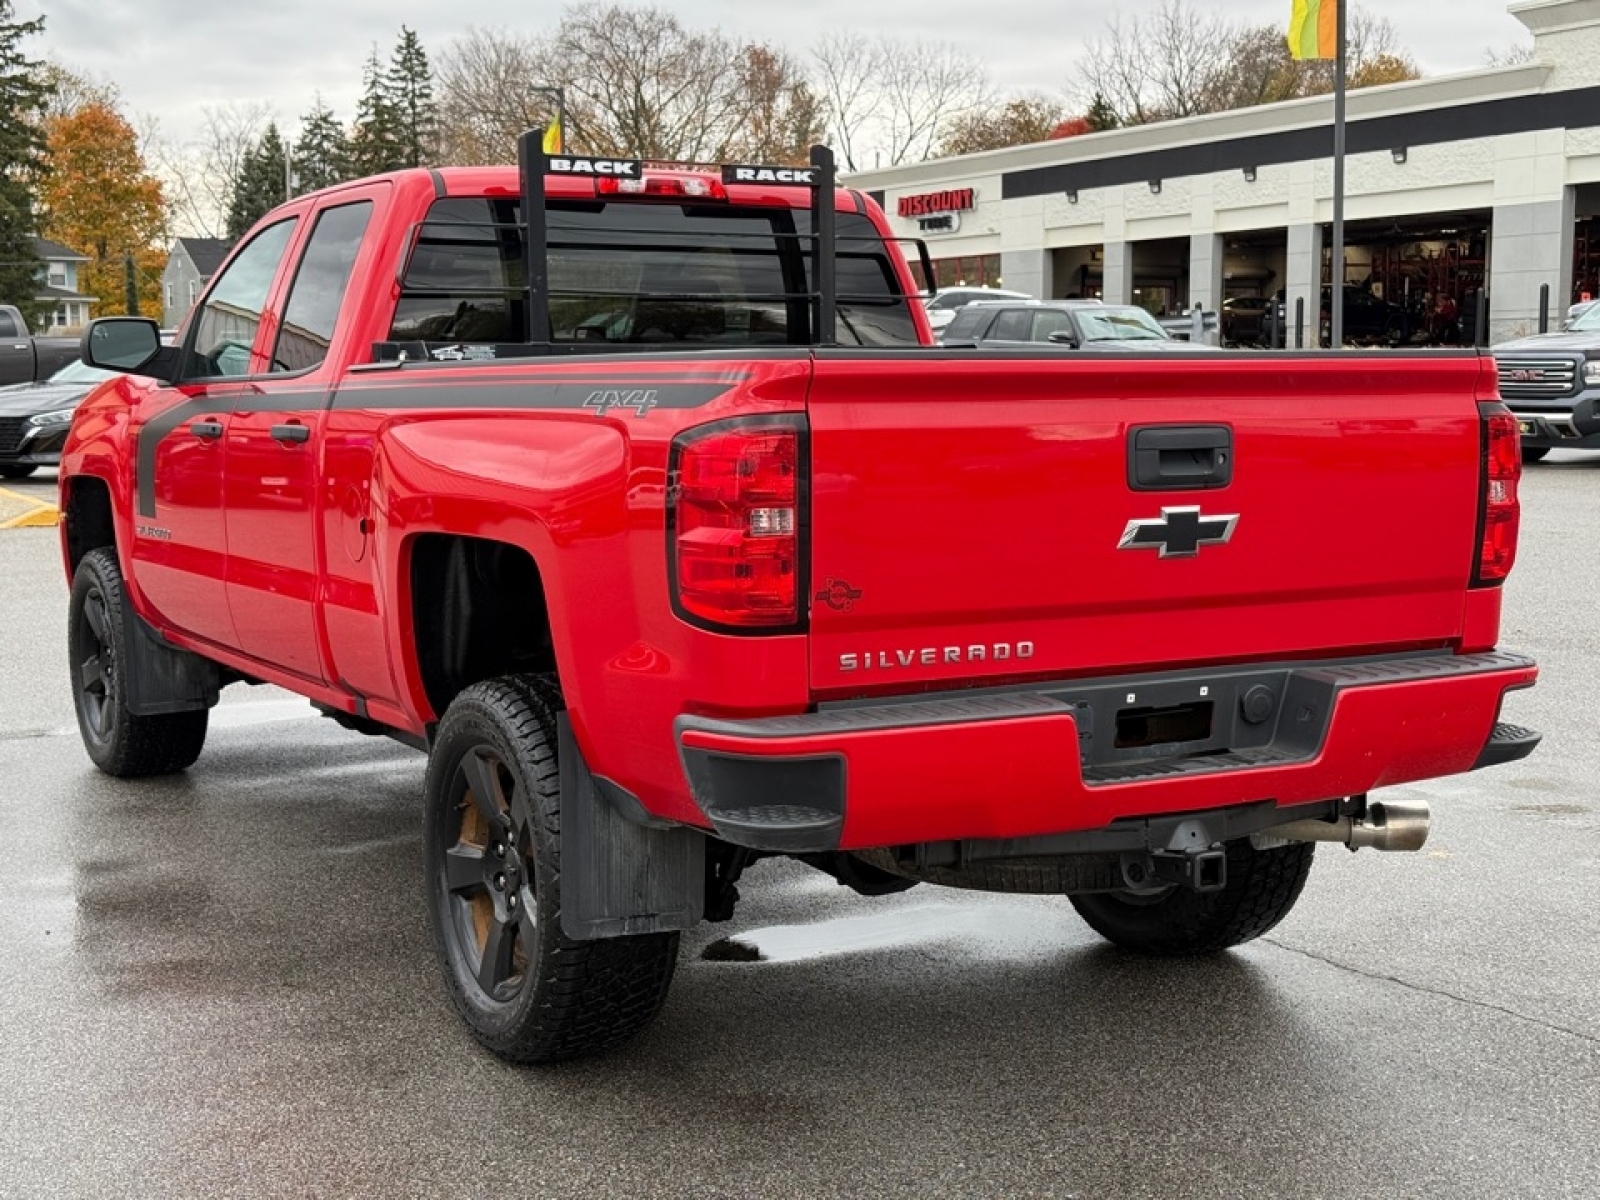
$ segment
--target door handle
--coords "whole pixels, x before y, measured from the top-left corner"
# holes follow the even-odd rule
[[[298,423],[291,423],[271,426],[270,435],[272,439],[284,445],[304,443],[309,440],[311,431],[309,427]]]
[[[212,441],[221,437],[225,431],[222,422],[206,420],[192,423],[189,428],[192,434],[204,441]]]
[[[1233,462],[1232,431],[1228,426],[1207,425],[1203,426],[1144,426],[1129,430],[1128,483],[1133,490],[1182,490],[1226,487],[1231,481]]]

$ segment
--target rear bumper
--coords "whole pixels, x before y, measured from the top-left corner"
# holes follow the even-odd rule
[[[675,725],[679,751],[694,800],[721,838],[758,849],[797,853],[971,839],[1018,838],[1105,828],[1117,820],[1269,802],[1288,807],[1461,772],[1526,756],[1539,735],[1497,722],[1504,693],[1533,684],[1538,667],[1525,656],[1496,652],[1465,656],[1442,654],[1082,681],[938,699],[884,701],[836,707],[792,717],[737,721],[681,716]],[[1187,741],[1128,746],[1151,712],[1185,711]],[[1193,718],[1197,706],[1206,713],[1203,737]]]

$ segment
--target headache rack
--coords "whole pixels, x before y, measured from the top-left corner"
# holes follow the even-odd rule
[[[519,140],[520,197],[443,197],[413,229],[398,274],[400,297],[391,338],[374,346],[377,361],[454,360],[729,346],[830,346],[844,344],[884,346],[918,344],[909,310],[919,293],[906,290],[892,247],[864,212],[836,212],[837,173],[831,149],[813,145],[807,167],[735,164],[714,166],[545,152],[540,131],[530,130]],[[806,188],[806,205],[733,204],[728,188],[754,184],[767,188]],[[547,180],[564,176],[596,180],[593,197],[550,192]],[[915,240],[925,280],[933,277],[926,246]]]

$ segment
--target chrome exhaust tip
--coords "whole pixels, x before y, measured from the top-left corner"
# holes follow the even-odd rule
[[[1264,830],[1258,837],[1269,844],[1274,841],[1317,841],[1338,842],[1352,849],[1371,848],[1382,851],[1418,851],[1425,844],[1430,828],[1430,808],[1425,800],[1373,800],[1368,802],[1363,818],[1340,817],[1333,821],[1305,820],[1291,822]]]

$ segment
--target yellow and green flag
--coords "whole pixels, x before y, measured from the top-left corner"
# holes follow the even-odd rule
[[[1293,0],[1291,19],[1288,34],[1288,45],[1293,59],[1332,59],[1336,57],[1337,17],[1339,0]]]
[[[546,154],[558,154],[562,152],[563,146],[563,134],[559,116],[552,119],[544,132],[543,139],[543,149]]]

